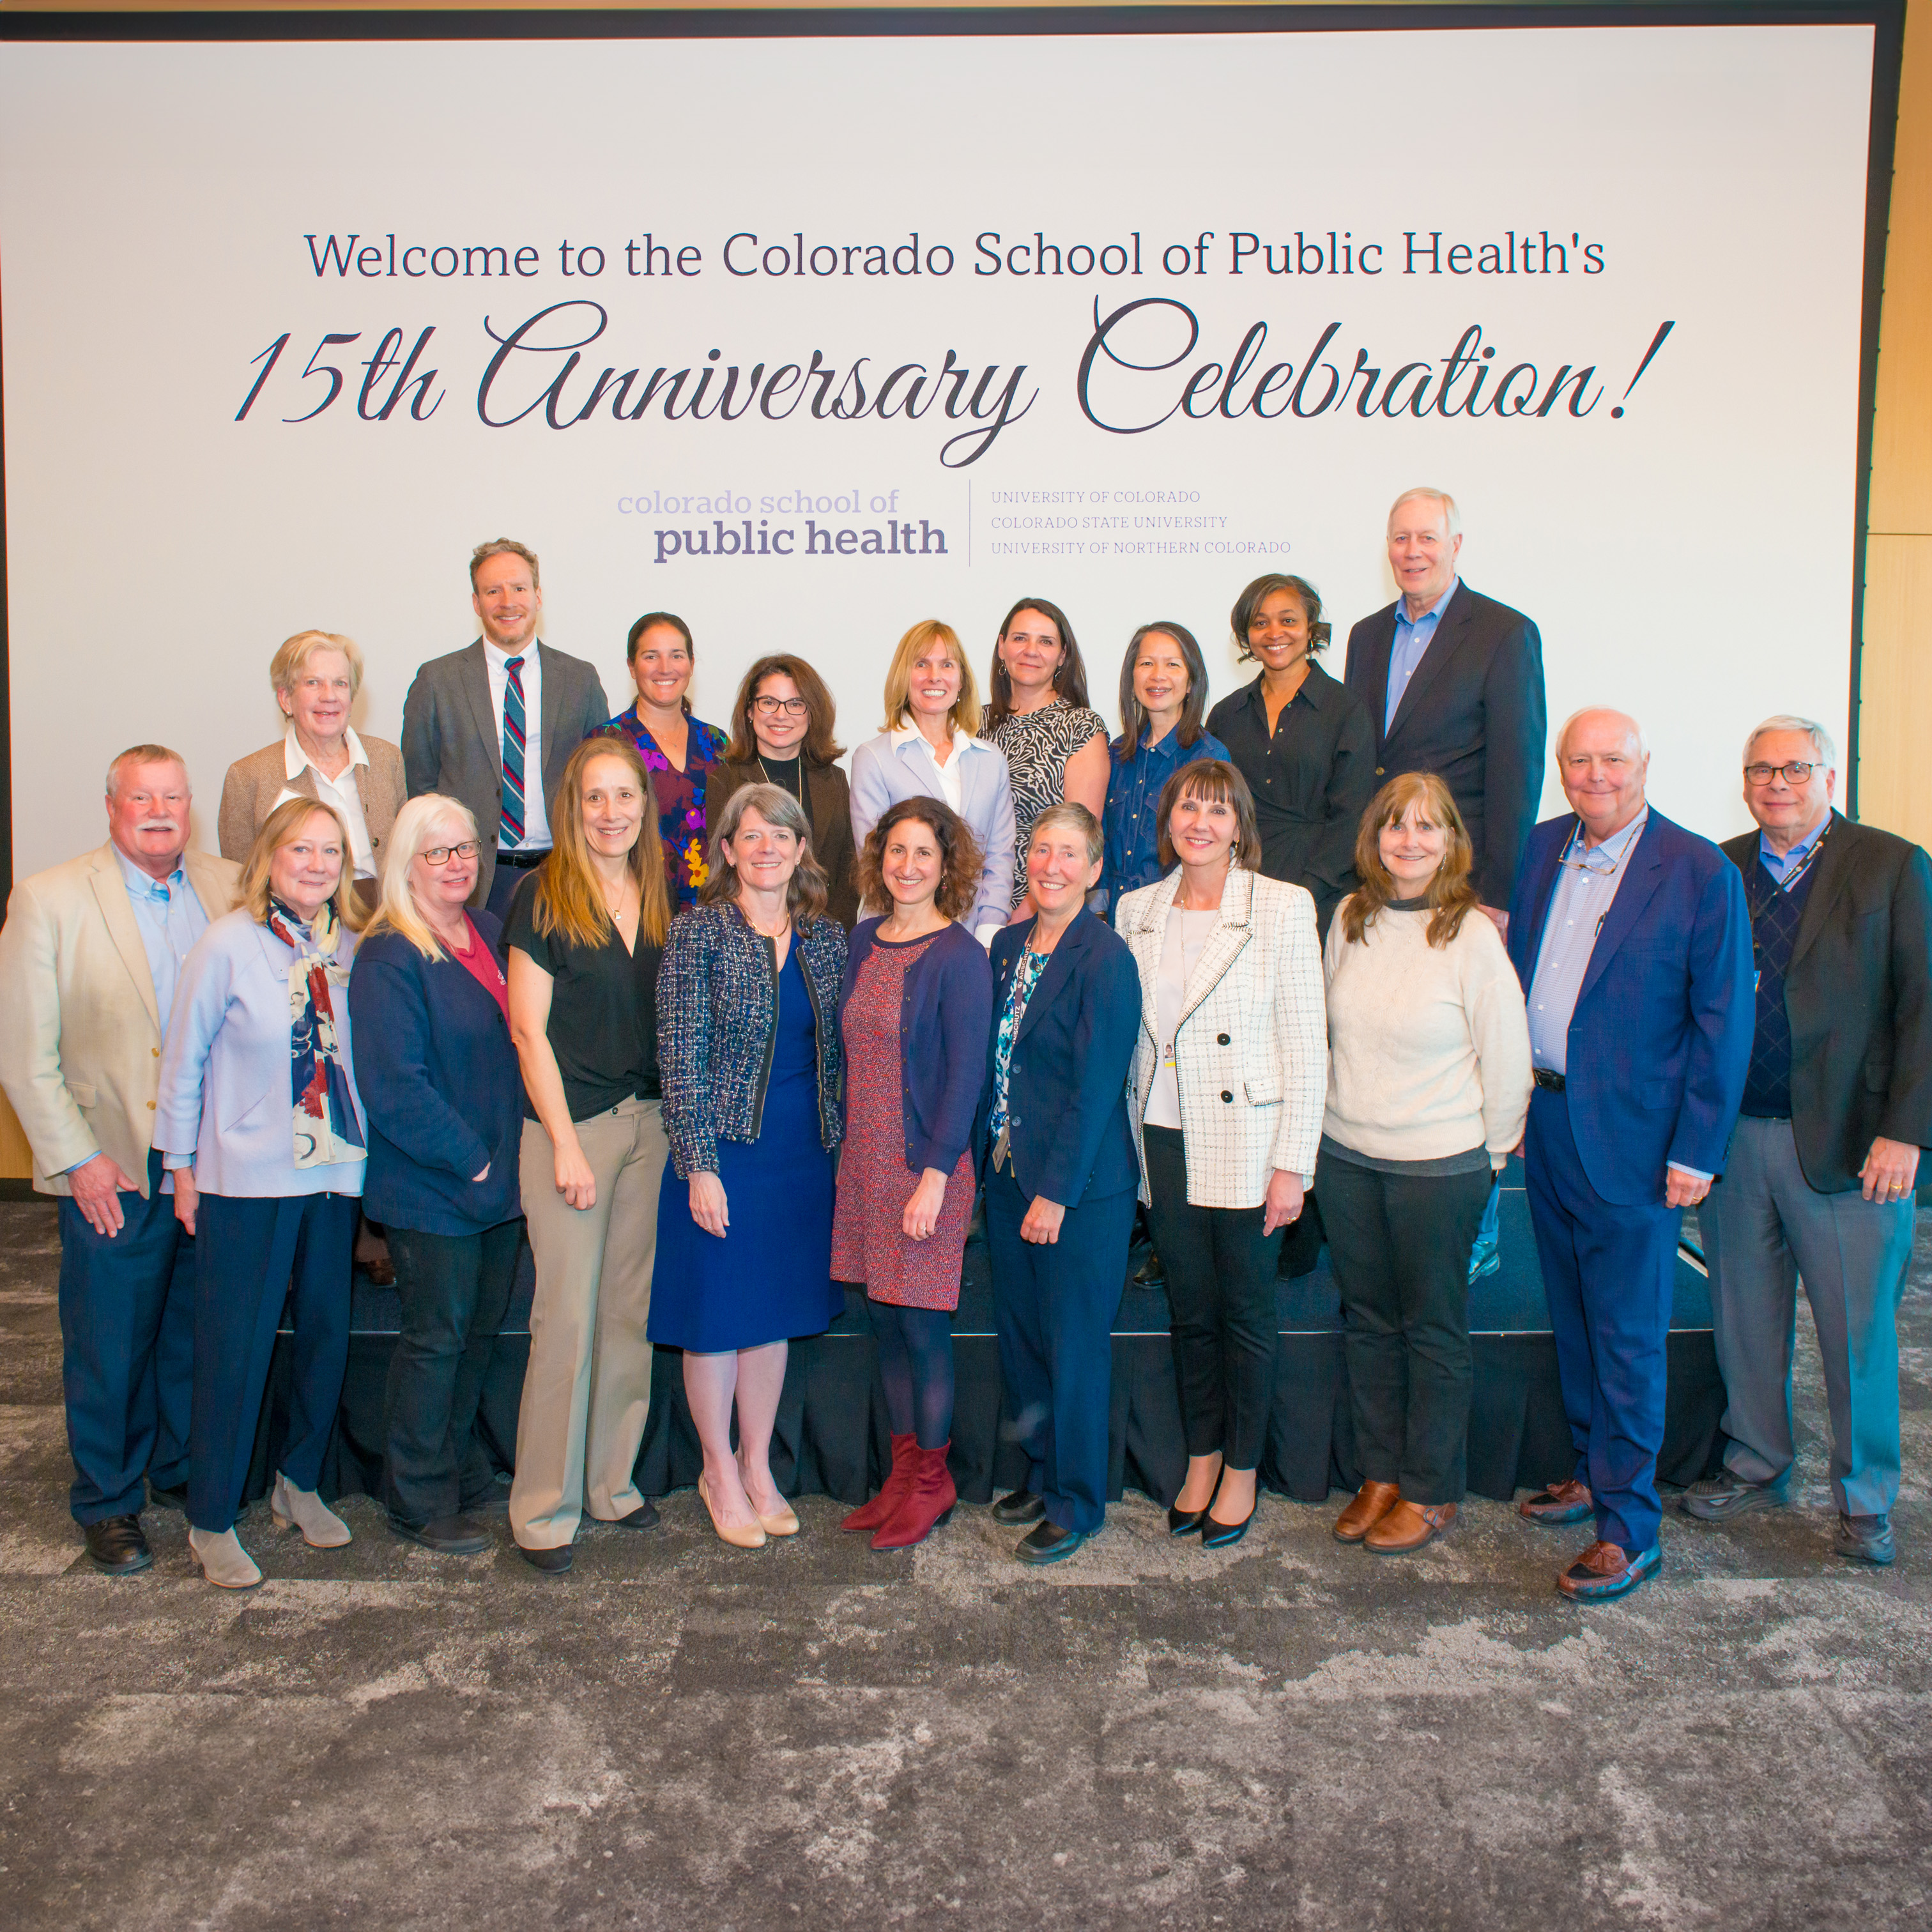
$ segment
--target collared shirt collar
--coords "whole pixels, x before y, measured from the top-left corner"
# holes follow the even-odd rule
[[[902,747],[918,740],[932,754],[932,746],[908,715],[887,735],[896,753]],[[951,736],[954,754],[974,751],[984,751],[994,748],[985,742],[962,733],[955,724]]]
[[[1452,575],[1448,586],[1430,610],[1418,619],[1411,620],[1408,616],[1406,597],[1399,596],[1396,604],[1396,620],[1398,625],[1419,628],[1435,624],[1443,616],[1460,585],[1460,575]]]
[[[112,847],[130,895],[154,899],[169,899],[178,886],[186,886],[184,862],[179,860],[166,882],[157,880],[154,876],[135,863],[116,844]]]
[[[1584,829],[1580,818],[1562,855],[1564,860],[1574,864],[1579,859],[1585,861],[1578,868],[1596,874],[1606,874],[1619,867],[1647,824],[1648,809],[1647,801],[1630,823],[1594,848],[1586,848]]]
[[[1325,702],[1325,686],[1335,682],[1322,672],[1319,662],[1311,651],[1307,658],[1308,673],[1288,703],[1305,698],[1312,707],[1320,710]],[[1247,686],[1248,703],[1265,719],[1266,714],[1264,687],[1266,674],[1264,670]]]
[[[302,748],[292,724],[285,730],[285,776],[292,782],[308,768],[312,761]],[[360,739],[352,728],[345,728],[344,743],[350,754],[350,766],[368,766],[370,761]]]
[[[1760,856],[1774,877],[1782,877],[1797,868],[1831,824],[1832,814],[1830,810],[1810,832],[1781,854],[1774,851],[1761,829],[1759,848]]]

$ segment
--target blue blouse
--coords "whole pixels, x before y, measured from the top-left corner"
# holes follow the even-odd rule
[[[1155,883],[1165,874],[1158,856],[1159,830],[1156,814],[1162,790],[1175,771],[1202,759],[1228,759],[1228,752],[1219,740],[1204,730],[1191,746],[1181,748],[1177,729],[1151,746],[1144,742],[1131,760],[1126,754],[1124,738],[1113,740],[1109,783],[1104,808],[1105,866],[1102,882],[1112,907],[1126,893]]]

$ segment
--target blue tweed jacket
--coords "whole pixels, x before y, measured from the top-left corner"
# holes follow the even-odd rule
[[[752,928],[734,902],[694,908],[674,918],[660,968],[657,998],[664,1124],[676,1175],[718,1170],[718,1140],[754,1141],[759,1136],[776,1018],[776,955],[773,943]],[[794,929],[793,941],[817,1018],[819,1100],[823,1144],[832,1149],[841,1138],[842,1059],[838,1012],[848,940],[843,926],[828,916]]]

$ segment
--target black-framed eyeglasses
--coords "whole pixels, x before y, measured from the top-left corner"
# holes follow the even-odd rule
[[[440,866],[447,862],[452,856],[466,860],[477,856],[480,848],[478,841],[472,839],[455,844],[423,848],[419,856],[433,867]]]
[[[802,697],[782,698],[760,694],[753,700],[753,709],[761,715],[770,716],[782,713],[793,717],[808,715],[809,709],[808,701]]]
[[[1767,764],[1754,764],[1744,767],[1744,776],[1754,784],[1764,785],[1781,776],[1786,783],[1795,788],[1808,783],[1818,766],[1814,762],[1791,761],[1778,766]]]

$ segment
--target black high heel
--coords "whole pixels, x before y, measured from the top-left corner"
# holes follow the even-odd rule
[[[1186,1510],[1170,1506],[1166,1513],[1170,1535],[1178,1538],[1186,1536],[1202,1531],[1219,1490],[1221,1472],[1217,1472],[1215,1485],[1207,1503],[1198,1510]]]
[[[1204,1514],[1202,1526],[1202,1547],[1210,1549],[1228,1548],[1238,1543],[1245,1535],[1256,1511],[1251,1508],[1249,1516],[1238,1524],[1227,1525]]]

